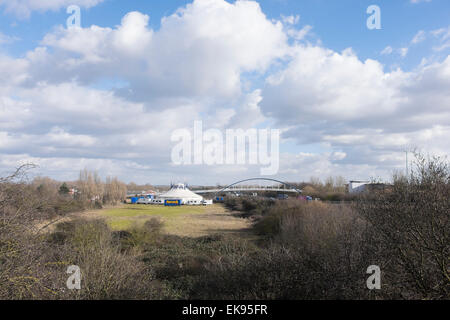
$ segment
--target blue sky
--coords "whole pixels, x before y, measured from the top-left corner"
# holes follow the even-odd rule
[[[300,15],[302,24],[307,24],[313,26],[314,32],[322,41],[324,46],[339,51],[351,46],[362,59],[371,58],[377,58],[388,65],[392,63],[398,64],[405,68],[412,68],[416,66],[424,55],[429,51],[429,47],[423,46],[417,47],[401,62],[383,57],[379,57],[379,53],[388,45],[402,48],[408,46],[410,41],[419,30],[435,30],[447,25],[450,20],[450,2],[443,0],[435,0],[428,2],[413,3],[409,1],[374,0],[344,0],[340,1],[318,0],[297,1],[293,0],[258,0],[265,14],[271,19],[278,19],[282,16]],[[106,0],[96,6],[82,11],[82,26],[87,27],[93,25],[112,27],[120,23],[121,18],[130,11],[138,11],[150,15],[150,26],[156,30],[160,27],[161,18],[172,14],[180,7],[190,2],[175,0],[165,1],[151,0],[147,1],[139,0],[120,1],[116,0]],[[0,21],[0,30],[5,34],[22,39],[13,43],[5,50],[19,56],[38,45],[40,40],[57,25],[64,24],[68,16],[63,8],[57,11],[37,12],[27,19],[18,17],[4,12]],[[366,8],[374,3],[381,8],[382,16],[382,30],[368,30],[366,26],[367,13]]]
[[[175,167],[170,163],[171,131],[191,126],[194,120],[202,120],[209,128],[277,128],[282,130],[280,170],[276,177],[287,180],[306,180],[311,176],[341,175],[348,179],[388,178],[392,172],[404,168],[403,150],[414,147],[445,156],[450,148],[446,138],[450,130],[449,102],[450,64],[450,2],[445,0],[380,0],[376,1],[330,0],[263,0],[255,2],[214,0],[180,1],[56,0],[50,5],[31,0],[0,0],[0,71],[4,76],[0,95],[0,172],[7,172],[19,162],[27,160],[40,163],[39,173],[63,180],[75,178],[78,170],[86,166],[97,170],[103,175],[116,175],[127,181],[162,183],[179,179],[195,183],[217,183],[258,174],[258,167],[189,166]],[[76,31],[65,28],[68,4],[81,5],[81,29]],[[366,25],[368,6],[374,4],[381,8],[381,30],[369,30]],[[99,120],[97,124],[91,119],[93,113]],[[20,113],[21,119],[11,118]]]

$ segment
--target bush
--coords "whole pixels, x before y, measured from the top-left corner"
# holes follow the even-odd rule
[[[254,228],[257,234],[263,236],[267,238],[272,238],[280,233],[281,229],[281,224],[283,217],[293,212],[299,210],[301,203],[296,200],[290,200],[286,201],[282,201],[272,202],[263,201],[259,202],[258,210],[253,212],[258,215],[258,219],[255,220]]]
[[[154,243],[158,238],[163,225],[161,221],[157,218],[153,218],[145,222],[143,226],[137,225],[133,225],[129,231],[126,236],[122,236],[120,243],[123,249],[127,249],[137,247],[143,248],[149,244]]]
[[[256,201],[253,201],[246,198],[245,198],[241,200],[242,210],[245,212],[249,213],[256,209],[257,209],[258,205],[257,205]]]
[[[415,299],[448,299],[450,295],[450,272],[449,268],[450,246],[450,225],[449,221],[450,203],[450,173],[448,163],[437,158],[427,159],[418,154],[415,169],[409,177],[397,176],[392,187],[388,190],[371,195],[361,199],[358,205],[358,209],[362,216],[369,221],[374,232],[370,242],[385,273],[385,280],[391,294],[402,298]]]
[[[261,236],[267,237],[269,238],[279,234],[280,232],[281,217],[281,213],[273,212],[261,218],[255,223],[254,228],[256,233]]]
[[[122,252],[120,247],[114,240],[111,231],[103,221],[97,220],[90,221],[80,220],[58,224],[54,234],[50,236],[50,241],[55,240],[55,233],[58,239],[56,248],[60,249],[61,254],[57,254],[57,260],[66,261],[70,264],[79,266],[82,273],[82,290],[77,290],[66,293],[65,298],[78,299],[144,299],[154,297],[155,293],[151,285],[153,278],[150,268],[139,261],[137,251]]]
[[[193,287],[193,297],[200,299],[352,299],[369,298],[370,293],[365,286],[366,274],[369,252],[364,245],[366,225],[350,207],[342,205],[330,205],[319,203],[305,203],[293,201],[278,202],[255,226],[256,230],[270,236],[270,241],[264,249],[245,255],[233,255],[227,259],[218,261],[208,267],[207,272]]]
[[[241,210],[240,202],[239,199],[231,197],[225,197],[224,203],[227,208],[232,211],[239,210]]]

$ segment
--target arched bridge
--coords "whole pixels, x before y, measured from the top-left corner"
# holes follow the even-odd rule
[[[293,187],[287,183],[279,180],[267,178],[252,178],[239,181],[222,188],[203,190],[194,190],[192,191],[198,194],[212,193],[216,194],[224,192],[256,192],[260,191],[264,192],[269,191],[275,192],[296,193],[302,193],[302,191]],[[250,181],[265,181],[276,182],[284,186],[286,188],[282,188],[273,186],[261,186],[257,187],[253,186],[238,186],[236,185],[246,182]]]

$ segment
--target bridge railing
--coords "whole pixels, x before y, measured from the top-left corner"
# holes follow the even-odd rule
[[[271,187],[263,188],[245,188],[233,187],[235,188],[219,189],[197,190],[193,190],[193,192],[200,193],[213,193],[240,192],[277,192],[296,193],[301,193],[301,191],[296,189],[287,189],[269,188]]]

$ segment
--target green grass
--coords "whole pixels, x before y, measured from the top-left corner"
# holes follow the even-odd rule
[[[150,205],[128,205],[121,208],[116,208],[105,210],[104,214],[109,217],[134,217],[143,215],[153,217],[151,216],[171,217],[176,216],[182,214],[189,214],[204,213],[206,208],[205,206],[188,206],[170,207]]]
[[[207,207],[201,206],[192,206],[171,207],[148,205],[127,205],[120,208],[116,208],[104,210],[101,214],[106,218],[108,223],[113,230],[126,230],[136,224],[140,225],[146,221],[154,217],[160,217],[166,224],[171,225],[180,219],[187,215],[205,214]]]

